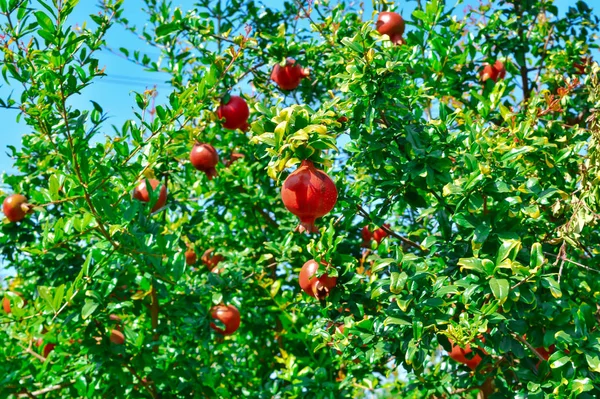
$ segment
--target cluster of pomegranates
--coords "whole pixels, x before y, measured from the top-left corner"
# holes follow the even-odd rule
[[[478,353],[473,354],[473,350],[470,344],[467,344],[464,348],[455,343],[450,340],[451,350],[452,351],[448,352],[450,358],[457,362],[465,365],[474,371],[479,365],[483,359]],[[543,347],[535,348],[536,351],[547,361],[552,353],[555,351],[555,345],[552,345],[547,349]],[[485,356],[487,352],[481,348],[479,348]],[[485,342],[485,338],[483,336],[480,341]]]
[[[365,247],[370,247],[371,240],[375,240],[379,245],[383,239],[389,235],[387,229],[391,228],[389,224],[384,224],[383,226],[378,228],[371,232],[368,225],[364,226],[362,230],[361,229],[361,234],[363,241],[362,245]]]

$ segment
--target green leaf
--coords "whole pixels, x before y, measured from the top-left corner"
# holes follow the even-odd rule
[[[509,281],[505,279],[501,279],[491,278],[490,281],[490,287],[495,298],[499,300],[501,303],[505,301],[508,295],[510,288]]]
[[[179,28],[179,24],[175,22],[170,22],[172,23],[163,24],[158,26],[155,31],[157,38],[161,38],[169,34],[178,30]]]
[[[412,326],[412,323],[408,321],[395,317],[387,317],[384,321],[384,325],[395,325]]]
[[[99,305],[98,303],[92,300],[88,299],[86,299],[84,306],[83,306],[81,314],[83,319],[86,319],[96,310]]]
[[[531,250],[530,261],[530,268],[533,269],[540,267],[544,264],[545,260],[545,258],[543,254],[542,245],[539,243],[534,243],[532,246]]]
[[[54,24],[50,18],[42,11],[38,11],[34,13],[34,14],[39,25],[42,29],[51,33],[55,32],[55,28]]]
[[[502,244],[498,253],[496,261],[496,265],[498,265],[503,261],[508,258],[514,260],[521,246],[521,242],[517,240],[511,239],[502,240]]]
[[[39,286],[38,288],[38,292],[40,296],[48,305],[54,312],[58,309],[54,307],[53,296],[52,298],[51,288],[49,287],[43,286]]]

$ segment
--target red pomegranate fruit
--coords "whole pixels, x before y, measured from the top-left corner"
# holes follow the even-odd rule
[[[230,335],[234,333],[239,327],[241,322],[239,310],[235,306],[231,305],[218,305],[211,308],[211,317],[216,320],[223,324],[224,328],[219,327],[213,322],[209,323],[211,328],[218,333],[225,335]]]
[[[205,265],[212,271],[224,258],[222,255],[218,254],[214,254],[214,248],[208,248],[204,253],[201,258],[202,263]]]
[[[150,211],[153,213],[165,206],[167,199],[167,190],[166,186],[161,184],[158,180],[154,179],[148,179],[153,191],[156,191],[160,184],[160,191],[156,202]],[[133,197],[138,200],[144,202],[150,202],[150,194],[147,188],[145,179],[134,189]]]
[[[191,248],[189,248],[185,253],[185,261],[187,265],[191,266],[196,264],[197,260],[197,255],[195,251]]]
[[[382,227],[380,227],[373,232],[373,238],[379,245],[383,239],[389,235],[387,231]],[[389,229],[390,225],[388,224],[384,224],[383,226],[388,229]]]
[[[23,220],[25,216],[28,212],[30,207],[27,202],[27,198],[20,194],[14,194],[5,198],[3,205],[3,212],[9,221],[13,222],[17,222]]]
[[[196,169],[201,171],[205,173],[210,181],[217,174],[215,167],[219,161],[219,157],[217,152],[213,146],[208,144],[195,144],[190,154],[190,160],[192,164]]]
[[[370,243],[373,237],[368,225],[366,225],[362,228],[361,232],[361,234],[363,241],[362,246],[366,247],[370,247]]]
[[[272,71],[271,78],[282,90],[294,90],[299,86],[303,78],[309,77],[309,72],[308,68],[302,68],[293,58],[288,58],[286,61],[286,65],[282,67],[281,65],[277,64],[274,67]]]
[[[46,359],[48,357],[51,352],[55,349],[56,345],[57,344],[51,343],[49,343],[45,345],[43,349],[43,355]]]
[[[5,312],[8,314],[12,313],[11,312],[11,306],[10,301],[7,297],[3,298],[3,302],[2,303],[4,312]]]
[[[231,153],[229,158],[228,160],[224,160],[223,163],[228,167],[235,162],[245,157],[244,154],[237,152],[236,153],[235,151]]]
[[[506,69],[503,63],[499,59],[493,64],[495,65],[486,64],[480,73],[480,77],[483,82],[489,79],[495,82],[501,79],[504,79],[506,75]]]
[[[379,33],[383,35],[388,35],[391,41],[395,44],[404,44],[404,39],[402,38],[405,28],[405,23],[402,17],[398,13],[392,12],[382,12],[378,15],[378,19],[376,23],[376,28]]]
[[[331,289],[335,287],[337,282],[337,277],[330,277],[326,272],[319,277],[315,275],[319,268],[319,264],[314,260],[307,261],[303,266],[299,274],[299,284],[302,290],[312,297],[322,300],[328,296]],[[322,261],[321,264],[327,267],[332,266]]]
[[[536,348],[536,350],[547,362],[550,356],[550,355],[554,353],[556,348],[554,344],[547,348],[542,347]]]
[[[300,219],[300,223],[296,231],[303,232],[318,232],[315,223],[316,218],[322,217],[331,211],[337,202],[338,193],[334,182],[326,173],[321,170],[317,169],[311,161],[306,160],[301,162],[301,166],[288,176],[283,185],[281,194],[283,202],[286,208]]]
[[[472,350],[470,344],[467,344],[465,348],[461,348],[460,346],[455,344],[451,341],[450,342],[452,346],[451,352],[449,352],[449,357],[458,362],[464,364],[470,368],[470,369],[475,370],[482,360],[481,356],[476,353],[472,357]]]
[[[223,125],[226,129],[235,130],[247,126],[247,122],[250,113],[249,108],[245,100],[238,96],[230,96],[228,103],[221,103],[217,110],[217,115],[219,119],[225,119]]]
[[[110,340],[113,344],[118,345],[123,345],[125,342],[125,338],[124,334],[120,331],[116,329],[113,329],[110,334]]]

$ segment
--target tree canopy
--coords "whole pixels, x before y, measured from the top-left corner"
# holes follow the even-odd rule
[[[470,7],[440,0],[417,0],[410,15],[388,0],[374,0],[371,8],[347,0],[287,1],[275,10],[253,0],[198,0],[192,9],[177,8],[170,0],[144,0],[147,24],[136,27],[129,23],[127,1],[103,0],[86,25],[74,26],[69,18],[79,0],[0,0],[2,89],[0,107],[17,109],[17,117],[28,129],[19,148],[9,148],[16,174],[2,176],[4,221],[0,225],[0,254],[11,275],[0,288],[0,396],[70,398],[299,398],[390,397],[417,398],[598,397],[600,393],[600,158],[600,68],[591,56],[598,48],[598,16],[584,0],[560,11],[552,0],[501,0]],[[97,54],[110,48],[149,71],[168,73],[168,100],[156,102],[154,89],[134,94],[136,107],[123,125],[112,125],[105,104],[93,101],[86,107],[75,106],[73,99],[107,76]],[[121,48],[104,37],[118,24],[146,42],[145,48]]]

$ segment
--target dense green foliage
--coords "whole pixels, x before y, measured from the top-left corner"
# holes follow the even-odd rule
[[[86,26],[75,29],[66,22],[78,0],[0,0],[3,90],[0,106],[19,108],[19,117],[29,128],[20,149],[10,149],[18,174],[3,177],[4,192],[24,194],[34,206],[24,221],[0,225],[0,253],[16,275],[0,289],[12,312],[0,312],[0,397],[107,398],[252,397],[256,398],[361,397],[370,391],[381,397],[448,398],[471,397],[598,397],[600,393],[600,236],[597,223],[600,212],[600,68],[587,57],[598,47],[598,17],[580,0],[561,16],[551,0],[501,0],[464,11],[437,0],[419,1],[407,21],[404,45],[394,45],[374,29],[378,11],[396,9],[390,1],[373,1],[374,12],[353,8],[349,1],[287,2],[279,10],[265,9],[256,0],[198,0],[195,10],[177,9],[166,0],[145,0],[149,22],[143,29],[129,26],[127,2],[106,0]],[[105,75],[95,56],[106,47],[116,50],[120,44],[103,41],[107,30],[121,23],[163,55],[160,63],[137,49],[117,49],[148,70],[170,73],[168,103],[153,105],[153,91],[135,94],[137,108],[123,126],[111,126],[100,103],[77,109],[70,100]],[[279,195],[284,178],[304,159],[311,159],[334,179],[340,196],[334,211],[317,222],[322,232],[310,235],[293,232],[298,219],[284,208]],[[311,258],[330,262],[338,286],[321,302],[301,292],[297,276],[302,265]],[[215,113],[223,97],[242,94],[251,107],[249,132],[225,130]],[[190,165],[189,154],[195,141],[214,145],[223,161],[236,151],[245,156],[229,165],[219,164],[213,180]],[[293,56],[310,74],[294,92],[282,91],[269,79],[272,67]],[[155,214],[130,194],[143,178],[157,178],[168,186],[167,206]],[[224,302],[240,309],[242,324],[235,334],[223,337],[209,328],[211,307]],[[448,358],[452,340],[463,347],[470,343],[483,359],[475,371]],[[189,246],[200,256],[209,248],[225,257],[214,274],[201,261],[189,268],[183,254]],[[483,65],[499,59],[507,66],[505,79],[480,81]],[[389,222],[388,238],[362,246],[361,227],[376,228]],[[110,343],[111,330],[123,326],[125,345]],[[545,362],[542,348],[556,348]],[[42,351],[46,343],[57,344],[49,354]]]

